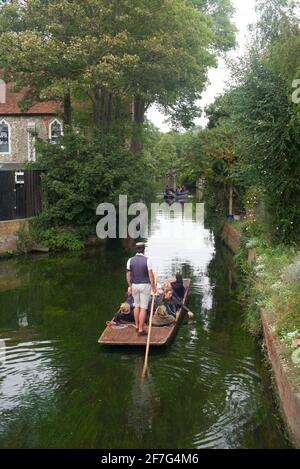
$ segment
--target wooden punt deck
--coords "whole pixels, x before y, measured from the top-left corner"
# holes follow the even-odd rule
[[[133,324],[123,324],[110,327],[111,326],[106,327],[98,342],[100,345],[119,346],[138,346],[145,347],[147,343],[147,336],[139,337]],[[150,346],[157,347],[167,346],[174,339],[177,330],[184,316],[184,311],[180,310],[179,319],[175,325],[159,327],[152,326]],[[186,291],[183,303],[184,305],[186,303],[190,287],[190,279],[185,279],[184,284]],[[148,333],[148,325],[144,328]]]

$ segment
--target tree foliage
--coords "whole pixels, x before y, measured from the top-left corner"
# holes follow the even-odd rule
[[[268,203],[269,211],[272,215],[272,226],[273,234],[278,236],[280,240],[297,240],[300,233],[300,140],[300,123],[295,114],[295,107],[291,102],[290,97],[291,89],[283,78],[258,59],[254,58],[251,65],[251,72],[247,74],[236,96],[235,109],[236,117],[243,131],[240,141],[240,163],[242,167],[244,162],[249,170],[248,184],[256,184],[264,189]]]
[[[156,129],[151,126],[147,133],[148,137],[145,143],[144,152],[152,173],[158,180],[165,179],[167,175],[176,177],[177,183],[181,183],[186,182],[189,177],[188,170],[189,164],[186,158],[187,150],[187,146],[189,143],[190,133],[186,133],[182,134],[178,132],[174,131],[167,133],[161,133]]]
[[[266,50],[277,40],[288,32],[292,34],[296,33],[298,29],[299,19],[299,14],[300,14],[298,2],[293,0],[256,0],[256,10],[258,14],[258,20],[255,26],[255,30],[256,46],[258,45],[261,49]]]
[[[39,218],[43,228],[48,228],[68,225],[72,227],[81,226],[96,227],[96,209],[99,204],[105,202],[113,203],[118,207],[119,199],[119,194],[128,194],[130,203],[141,199],[146,200],[152,192],[152,183],[148,176],[149,172],[146,161],[142,158],[137,161],[131,153],[114,137],[107,136],[100,141],[96,138],[88,139],[81,134],[67,133],[62,138],[59,146],[40,141],[37,148],[39,157],[37,163],[32,163],[31,166],[46,171],[43,177],[44,201],[43,211]]]
[[[299,105],[292,103],[292,81],[299,78],[300,48],[297,9],[296,3],[285,0],[257,0],[257,9],[259,18],[254,31],[253,40],[244,56],[237,59],[232,65],[232,74],[231,87],[211,105],[205,110],[209,121],[207,129],[201,130],[197,136],[191,139],[187,156],[193,173],[204,177],[218,190],[233,184],[240,203],[244,203],[244,194],[249,193],[256,193],[263,202],[265,220],[268,224],[269,233],[273,240],[288,242],[299,242],[300,227],[300,134]]]
[[[174,122],[179,121],[186,127],[190,125],[197,111],[193,103],[200,97],[206,82],[208,68],[216,64],[216,56],[219,52],[230,49],[234,43],[234,28],[231,23],[232,8],[229,1],[216,1],[194,2],[187,0],[90,0],[81,3],[71,0],[26,0],[13,3],[2,9],[0,16],[2,52],[0,62],[5,77],[15,82],[17,86],[28,85],[29,91],[24,106],[28,105],[34,99],[56,98],[70,108],[70,103],[65,100],[66,96],[78,92],[82,93],[91,101],[95,125],[105,133],[109,133],[121,102],[134,103],[134,124],[139,126],[144,123],[145,112],[150,104],[157,103],[170,113]],[[128,111],[127,119],[131,117]]]

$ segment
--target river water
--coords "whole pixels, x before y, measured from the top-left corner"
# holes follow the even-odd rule
[[[143,364],[143,351],[125,348],[117,350],[99,346],[97,342],[99,335],[123,298],[125,287],[125,265],[130,252],[116,240],[103,247],[76,255],[52,255],[48,257],[30,257],[26,260],[10,260],[0,262],[0,448],[221,448],[285,448],[289,445],[284,438],[282,425],[272,396],[270,375],[259,346],[244,329],[242,305],[238,302],[236,288],[237,281],[230,254],[215,238],[212,230],[198,222],[178,216],[170,219],[161,213],[156,220],[154,231],[148,239],[147,254],[151,256],[162,280],[178,271],[192,279],[189,306],[195,314],[195,322],[181,327],[174,343],[166,350],[150,352],[149,377],[142,383],[140,377]]]

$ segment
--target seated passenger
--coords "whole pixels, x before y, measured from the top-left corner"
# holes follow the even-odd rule
[[[179,274],[176,274],[176,281],[170,284],[173,290],[173,291],[176,295],[180,301],[182,301],[185,295],[185,290],[183,282],[183,278],[181,274],[177,273]]]
[[[119,322],[123,323],[126,322],[126,323],[130,322],[135,322],[134,314],[131,307],[129,303],[122,303],[120,307],[119,312],[115,315],[114,320],[115,322]]]
[[[168,314],[166,307],[162,305],[158,307],[153,317],[153,326],[158,327],[160,327],[175,324],[176,320],[173,315]]]
[[[159,304],[159,300],[165,292],[172,289],[171,284],[168,280],[162,283],[164,284],[157,284],[157,291],[155,295],[154,306],[154,311],[158,308]],[[148,323],[150,318],[152,306],[153,295],[151,294],[148,306],[147,311],[146,323]]]
[[[172,289],[171,282],[169,281],[164,281],[162,285],[161,286],[161,292],[163,293]]]
[[[182,304],[180,300],[178,299],[176,294],[173,294],[173,293],[172,289],[166,291],[158,298],[158,302],[159,306],[163,305],[167,308],[167,313],[171,315],[175,318],[177,319],[177,311],[181,309],[181,308],[187,313],[189,318],[191,319],[195,316],[194,315],[189,309],[189,308]]]

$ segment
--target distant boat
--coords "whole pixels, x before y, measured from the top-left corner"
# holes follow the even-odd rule
[[[173,199],[177,198],[186,197],[189,195],[189,190],[182,192],[177,191],[168,193],[165,192],[164,194],[164,198],[167,199]]]
[[[189,195],[189,191],[187,190],[188,191],[180,192],[176,192],[176,197],[185,197]]]
[[[176,198],[176,194],[171,192],[167,193],[165,192],[164,194],[164,198],[167,199],[172,199]]]

